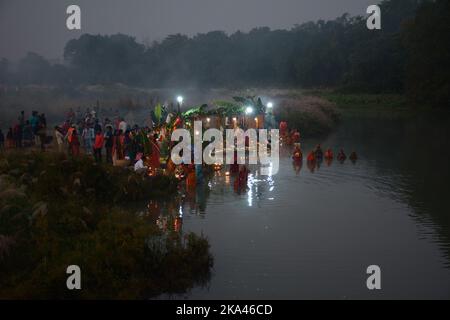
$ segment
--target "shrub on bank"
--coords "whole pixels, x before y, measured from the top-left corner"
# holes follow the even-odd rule
[[[170,231],[162,232],[145,217],[126,210],[124,205],[127,200],[147,199],[171,194],[176,186],[169,177],[141,177],[121,169],[106,165],[97,165],[87,158],[71,160],[60,154],[28,153],[11,153],[0,155],[0,275],[0,298],[90,298],[122,299],[149,298],[164,293],[179,293],[208,280],[213,262],[208,242],[204,237],[191,233],[184,235]],[[66,268],[70,265],[80,265],[82,276],[82,290],[68,290],[66,286]]]

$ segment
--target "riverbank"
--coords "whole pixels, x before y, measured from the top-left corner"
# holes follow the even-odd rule
[[[359,114],[364,113],[369,113],[371,114],[378,113],[401,115],[410,114],[425,109],[412,108],[408,102],[407,97],[401,94],[377,94],[347,93],[343,93],[333,90],[308,90],[304,93],[323,98],[332,103],[334,103],[339,110],[341,114],[346,115],[355,113]]]
[[[49,124],[61,124],[66,118],[66,113],[71,109],[76,111],[79,107],[81,112],[85,112],[86,108],[95,108],[99,111],[101,119],[108,117],[122,116],[131,125],[145,125],[150,119],[150,113],[158,102],[166,105],[170,111],[176,111],[176,96],[182,93],[185,99],[181,110],[186,110],[194,106],[205,104],[213,105],[218,101],[233,101],[233,97],[260,97],[265,103],[271,101],[274,105],[273,111],[277,121],[287,120],[290,127],[299,129],[303,136],[322,136],[332,131],[336,126],[339,120],[339,111],[334,102],[327,99],[313,92],[297,89],[261,88],[251,88],[239,90],[232,90],[224,88],[212,89],[186,88],[182,91],[174,89],[135,88],[119,84],[112,85],[82,86],[74,88],[66,88],[35,86],[27,86],[19,88],[11,88],[0,93],[0,112],[3,116],[0,120],[0,126],[6,134],[8,127],[13,127],[17,121],[20,110],[24,110],[27,118],[33,110],[38,110],[46,115]]]
[[[69,298],[146,299],[165,293],[169,294],[183,292],[208,280],[213,261],[207,239],[194,233],[183,233],[172,230],[161,231],[145,215],[139,215],[128,209],[134,201],[167,198],[176,195],[176,181],[166,176],[144,177],[125,170],[105,164],[97,165],[89,158],[69,159],[66,155],[52,152],[32,152],[10,152],[0,154],[0,274],[0,298]],[[66,287],[66,268],[70,265],[79,265],[82,273],[82,290],[69,291]]]

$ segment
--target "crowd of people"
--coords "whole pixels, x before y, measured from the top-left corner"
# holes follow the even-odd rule
[[[86,155],[91,155],[99,163],[104,162],[119,165],[123,162],[124,163],[139,161],[143,158],[148,159],[153,167],[158,168],[160,164],[161,147],[164,147],[165,136],[165,132],[164,128],[160,128],[140,127],[137,125],[130,126],[123,117],[116,116],[112,119],[105,117],[102,121],[99,117],[97,111],[88,108],[83,115],[77,114],[70,110],[66,117],[66,119],[62,125],[54,127],[54,135],[58,151],[64,152],[65,149],[72,157],[78,157],[80,154],[80,147]]]
[[[8,131],[6,135],[0,129],[0,150],[9,149],[19,149],[33,147],[38,147],[42,150],[53,146],[58,152],[66,152],[72,157],[78,157],[82,153],[93,157],[96,162],[119,163],[124,160],[137,161],[139,153],[152,162],[152,166],[159,167],[161,146],[164,146],[165,130],[157,128],[130,126],[123,117],[117,115],[110,119],[106,116],[102,121],[99,116],[99,110],[95,108],[86,108],[85,112],[81,112],[81,107],[76,110],[69,109],[62,124],[55,126],[53,132],[47,128],[47,122],[45,114],[33,111],[28,119],[25,112],[21,110],[17,122]]]
[[[21,111],[14,126],[8,129],[6,137],[0,129],[0,149],[11,148],[22,148],[36,146],[43,150],[52,139],[58,152],[66,152],[73,158],[79,157],[83,153],[94,158],[97,163],[105,162],[116,165],[130,165],[137,172],[151,173],[149,169],[156,171],[161,165],[161,156],[166,157],[167,163],[166,168],[173,173],[186,179],[188,186],[195,185],[195,180],[199,180],[201,171],[194,166],[184,166],[181,173],[176,170],[168,156],[170,152],[170,142],[169,133],[165,126],[153,127],[140,127],[136,125],[130,126],[125,119],[117,114],[111,118],[105,117],[100,119],[100,109],[95,108],[87,108],[83,113],[79,107],[75,113],[71,108],[67,113],[62,124],[54,127],[53,135],[48,136],[46,115],[33,110],[28,120],[24,111]],[[286,121],[281,121],[279,126],[282,143],[294,146],[292,158],[296,164],[303,161],[303,155],[300,142],[300,132],[296,129],[289,129]],[[330,165],[335,156],[330,147],[323,152],[320,144],[306,155],[308,166],[320,165],[323,159]],[[230,173],[238,175],[240,181],[239,185],[244,185],[248,174],[248,167],[239,168],[236,161],[234,165],[230,165]],[[344,162],[348,157],[341,148],[336,157],[337,161]],[[357,160],[356,152],[352,152],[348,158],[353,162]]]
[[[0,150],[16,148],[18,149],[33,146],[38,146],[43,150],[45,147],[47,136],[47,121],[44,113],[39,113],[36,111],[32,111],[31,115],[27,119],[25,111],[21,111],[15,124],[9,128],[5,135],[0,128]]]

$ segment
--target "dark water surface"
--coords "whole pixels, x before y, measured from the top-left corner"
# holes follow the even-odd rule
[[[368,116],[346,116],[337,130],[324,140],[304,141],[303,149],[305,153],[320,141],[323,147],[344,148],[348,154],[355,149],[360,159],[354,164],[348,160],[342,164],[336,161],[329,166],[324,163],[312,172],[304,162],[300,170],[292,165],[290,148],[282,147],[279,173],[272,176],[260,176],[253,170],[248,183],[248,190],[240,194],[233,191],[233,179],[222,174],[216,175],[193,195],[187,197],[176,210],[183,220],[182,229],[204,234],[208,237],[215,260],[213,275],[207,287],[194,289],[181,298],[200,299],[292,299],[317,298],[348,299],[363,298],[450,298],[450,256],[449,163],[450,158],[449,119],[448,115],[431,117],[417,116],[394,118],[380,117],[375,114]],[[366,288],[366,268],[373,264],[381,266],[381,290],[371,291]]]

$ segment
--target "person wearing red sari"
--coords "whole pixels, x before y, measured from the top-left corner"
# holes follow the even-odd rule
[[[159,148],[156,135],[154,135],[152,139],[150,139],[151,148],[150,163],[152,168],[159,168],[160,166],[160,148]]]

